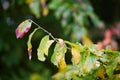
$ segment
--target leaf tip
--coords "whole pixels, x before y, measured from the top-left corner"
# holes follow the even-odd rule
[[[28,50],[29,61],[30,59],[31,61],[32,55],[31,57],[32,49],[32,48]]]
[[[64,47],[65,44],[63,40],[62,39],[58,39],[61,46]]]

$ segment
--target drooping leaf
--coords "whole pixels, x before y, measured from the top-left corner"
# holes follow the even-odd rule
[[[51,45],[54,41],[55,40],[48,40],[45,46],[44,51],[45,55],[48,56],[48,50]]]
[[[32,48],[31,40],[33,35],[34,35],[34,33],[40,28],[38,28],[34,29],[34,30],[29,36],[29,38],[27,43],[28,49],[29,60],[31,60]]]
[[[49,36],[48,35],[44,37],[43,37],[41,41],[37,50],[38,59],[41,61],[44,61],[46,59],[44,55],[44,54],[47,55],[48,55],[48,50],[50,46],[54,41],[53,40],[49,40]]]
[[[72,47],[72,52],[71,50],[72,54],[72,60],[73,64],[78,64],[80,60],[80,52],[76,47]]]
[[[58,39],[59,42],[56,43],[54,50],[54,52],[51,58],[51,62],[58,67],[60,67],[61,66],[61,63],[60,65],[61,61],[62,61],[63,64],[62,64],[63,65],[64,64],[65,65],[67,63],[65,63],[61,60],[63,59],[64,61],[66,50],[67,52],[67,48],[66,45],[62,42],[65,42],[61,39]],[[64,67],[66,66],[63,66],[61,67]],[[64,44],[64,45],[63,46],[63,44]],[[60,66],[58,66],[58,65],[59,65]]]
[[[17,38],[21,38],[29,31],[31,27],[32,22],[29,18],[29,20],[26,20],[19,24],[19,25],[16,30],[16,36]]]

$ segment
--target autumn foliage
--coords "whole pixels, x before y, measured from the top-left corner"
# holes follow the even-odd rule
[[[120,71],[120,52],[116,51],[113,51],[113,47],[111,50],[111,48],[103,49],[103,47],[111,43],[112,37],[111,31],[106,29],[104,37],[105,35],[105,37],[103,41],[98,43],[97,45],[95,44],[83,45],[80,43],[79,42],[75,43],[58,38],[54,38],[51,34],[42,28],[38,25],[36,26],[38,26],[29,36],[28,42],[27,43],[28,47],[28,51],[29,59],[31,59],[32,46],[31,41],[32,38],[34,33],[39,29],[41,29],[48,33],[48,35],[44,36],[41,40],[38,48],[37,51],[38,60],[43,61],[45,61],[49,53],[49,49],[52,44],[55,43],[55,44],[52,56],[51,57],[51,61],[54,65],[58,67],[59,71],[54,75],[51,77],[55,80],[72,80],[70,79],[77,80],[84,80],[91,79],[89,80],[98,79],[107,80],[105,79],[111,80],[116,79],[114,80],[119,80],[120,78],[119,73],[115,73]],[[37,24],[33,21],[31,20],[25,20],[20,24],[16,30],[16,34],[17,38],[22,38],[30,29],[32,23]],[[69,50],[72,56],[71,60],[71,64],[67,64],[66,62],[66,58],[65,55]],[[53,38],[50,41],[49,37]],[[84,38],[87,40],[85,36]],[[97,46],[98,44],[98,48]]]

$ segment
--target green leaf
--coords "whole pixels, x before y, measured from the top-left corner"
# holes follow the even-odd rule
[[[51,1],[51,2],[48,6],[49,8],[54,10],[58,8],[61,4],[61,1],[59,0],[55,1],[57,0],[55,0]]]
[[[40,4],[39,0],[36,0],[32,1],[29,5],[31,11],[36,17],[37,18],[41,17],[40,16]]]
[[[97,67],[96,64],[98,58],[94,55],[90,54],[90,56],[88,56],[87,55],[86,60],[83,66],[83,72],[87,73],[85,72],[89,73],[91,70],[96,68]]]
[[[20,24],[19,25],[16,30],[16,36],[17,38],[21,38],[30,30],[32,22],[30,19],[24,21]]]
[[[47,57],[48,55],[48,50],[51,45],[54,41],[55,40],[50,40],[48,41],[47,42],[45,46],[44,51],[44,52]]]
[[[45,59],[44,53],[46,55],[48,55],[48,50],[50,46],[54,41],[53,40],[49,40],[49,36],[48,35],[44,37],[43,37],[41,41],[37,50],[38,59],[41,61],[45,61],[46,57]]]
[[[108,75],[110,79],[113,75],[114,71],[117,66],[118,60],[119,57],[117,57],[111,61],[106,68],[107,75]]]
[[[58,39],[59,42],[57,42],[54,49],[54,52],[51,58],[51,62],[58,67],[62,65],[59,65],[60,61],[63,60],[65,56],[65,54],[67,50],[66,44],[65,45],[62,39]],[[63,62],[63,61],[62,62]],[[58,66],[59,65],[59,66]]]
[[[38,28],[34,29],[34,30],[29,36],[29,38],[27,43],[28,49],[29,60],[31,60],[32,48],[31,40],[33,35],[34,35],[34,33],[40,28]]]

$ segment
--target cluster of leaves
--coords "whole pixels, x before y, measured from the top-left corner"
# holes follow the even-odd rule
[[[29,6],[31,13],[32,13],[37,17],[35,18],[40,18],[41,10],[42,10],[43,17],[44,16],[46,16],[47,15],[49,11],[46,5],[46,0],[26,0],[26,2]]]
[[[38,60],[43,61],[45,61],[47,56],[48,56],[50,46],[54,43],[56,43],[54,47],[54,49],[53,53],[51,57],[51,62],[56,66],[59,68],[59,72],[54,75],[53,74],[53,79],[58,80],[65,80],[65,79],[69,80],[73,79],[74,80],[84,80],[91,79],[91,80],[95,79],[99,79],[106,80],[106,79],[110,80],[114,79],[115,80],[119,80],[120,78],[119,74],[120,68],[120,52],[116,51],[108,50],[101,50],[101,51],[97,49],[96,45],[84,45],[84,46],[79,43],[74,43],[67,41],[64,40],[59,38],[57,39],[53,37],[50,33],[48,33],[49,35],[44,36],[40,42],[39,46],[37,50],[37,52]],[[32,23],[37,24],[31,20],[26,20],[20,24],[16,30],[16,34],[17,38],[21,38],[28,32],[31,27],[31,25]],[[32,44],[31,41],[32,37],[37,30],[40,29],[45,30],[39,26],[35,29],[34,30],[29,36],[28,42],[27,43],[28,47],[28,51],[29,59],[31,59],[32,48]],[[67,65],[65,55],[68,51],[69,50],[72,56],[71,61],[72,63]],[[53,40],[51,40],[50,41],[49,36],[53,38]],[[22,37],[20,36],[21,34],[22,36]]]
[[[51,9],[52,11],[50,12],[51,14],[53,10],[54,15],[55,13],[56,18],[60,20],[61,22],[62,27],[66,30],[67,28],[67,31],[64,31],[64,35],[68,36],[69,34],[70,36],[70,40],[74,42],[78,41],[83,37],[81,36],[86,35],[88,34],[87,27],[92,23],[94,26],[99,27],[101,23],[97,16],[96,16],[90,3],[89,0],[73,0],[75,1],[69,0],[53,0],[49,1],[45,0],[26,0],[27,5],[28,4],[31,11],[36,17],[36,18],[40,18],[41,11],[43,16],[49,15],[48,14]]]
[[[65,31],[67,28],[67,32],[66,30],[65,33],[65,35],[70,35],[71,37],[71,41],[75,42],[80,40],[81,39],[83,35],[87,35],[88,34],[87,27],[90,26],[91,23],[95,25],[94,26],[98,27],[99,25],[100,27],[100,22],[97,16],[96,16],[90,3],[89,0],[73,0],[75,1],[69,0],[51,0],[53,1],[49,4],[49,8],[55,11],[55,14],[56,18],[61,20],[61,25],[62,23],[63,28],[65,28]]]

